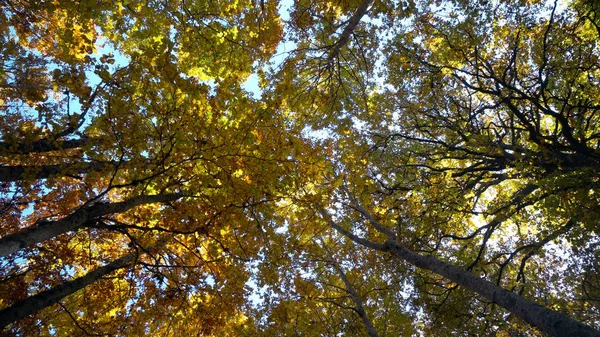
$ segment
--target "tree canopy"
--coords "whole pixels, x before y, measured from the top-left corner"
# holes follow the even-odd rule
[[[294,0],[44,1],[0,0],[0,330],[14,336],[448,336],[600,336],[600,13],[600,5],[594,0],[489,0],[360,1]]]

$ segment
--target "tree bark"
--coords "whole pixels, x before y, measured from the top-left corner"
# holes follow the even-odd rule
[[[41,292],[22,301],[16,303],[0,311],[0,330],[9,324],[20,320],[45,308],[57,303],[64,298],[93,283],[103,277],[118,269],[124,268],[130,265],[134,260],[136,254],[128,254],[104,266],[98,268],[90,272],[83,276],[67,282],[48,290]]]
[[[121,213],[139,205],[146,204],[174,201],[184,196],[178,192],[173,194],[145,195],[136,196],[124,202],[106,203],[97,203],[90,206],[80,208],[69,215],[61,219],[53,221],[41,221],[36,225],[0,239],[0,257],[6,256],[15,252],[21,249],[52,238],[60,234],[66,233],[78,229],[87,223],[97,218],[108,214]]]
[[[360,22],[362,18],[368,11],[374,2],[374,0],[364,0],[360,7],[356,11],[350,19],[348,23],[342,32],[338,41],[335,45],[334,48],[328,56],[328,62],[332,61],[339,56],[341,50],[348,42],[351,35],[357,26]]]
[[[57,165],[22,166],[24,165],[12,166],[0,166],[0,182],[9,182],[25,180],[35,180],[44,179],[52,177],[61,177],[78,174],[84,174],[93,171],[101,170],[109,165],[114,165],[114,163],[100,162],[84,162],[80,163],[76,163]]]
[[[509,311],[516,316],[551,336],[562,337],[600,337],[600,331],[572,319],[563,314],[544,307],[524,298],[513,292],[500,287],[465,270],[431,256],[424,256],[414,252],[392,239],[388,239],[383,245],[358,237],[335,223],[323,208],[318,211],[323,215],[331,227],[353,241],[371,248],[388,252],[419,268],[431,271],[448,279],[460,286],[464,287],[478,294]]]
[[[600,331],[574,320],[561,313],[551,310],[524,298],[513,292],[500,287],[465,270],[431,256],[423,256],[412,251],[393,240],[389,240],[384,244],[392,254],[422,269],[429,270],[446,278],[463,287],[475,292],[500,306],[551,336],[564,337],[575,337],[600,336]]]
[[[350,298],[356,305],[355,310],[358,315],[361,319],[370,337],[379,337],[377,332],[367,314],[364,308],[363,301],[347,278],[346,275],[339,265],[334,263],[334,266],[340,277],[344,283]]]
[[[0,142],[0,153],[19,154],[23,155],[33,153],[40,153],[61,150],[79,148],[89,144],[90,142],[89,138],[83,138],[71,140],[56,141],[44,138],[30,143],[19,143],[13,144],[9,142]]]

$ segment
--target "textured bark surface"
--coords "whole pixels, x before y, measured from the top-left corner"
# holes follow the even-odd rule
[[[0,257],[14,253],[21,249],[52,238],[58,235],[72,231],[77,229],[96,218],[109,214],[124,212],[139,205],[153,203],[167,202],[174,201],[182,197],[182,194],[174,194],[144,195],[134,197],[126,201],[111,203],[98,203],[87,207],[83,207],[77,210],[73,213],[61,219],[53,221],[43,221],[34,226],[0,239]]]
[[[0,328],[3,328],[9,324],[15,322],[54,304],[58,303],[62,299],[91,284],[103,277],[118,269],[126,267],[130,265],[134,259],[135,254],[129,254],[118,259],[102,267],[96,269],[83,276],[67,282],[48,290],[39,293],[0,311]]]
[[[60,177],[79,174],[84,174],[91,171],[104,169],[103,168],[113,164],[104,162],[95,162],[91,163],[84,162],[80,163],[59,165],[50,165],[28,166],[18,165],[20,166],[0,166],[0,182],[7,182],[23,180],[33,180],[46,179],[52,177]]]
[[[349,281],[344,272],[337,264],[335,267],[340,277],[344,283],[347,291],[351,300],[355,303],[356,307],[354,308],[356,312],[361,319],[370,337],[379,337],[377,332],[367,314],[365,310],[362,298],[358,295],[351,282]]]
[[[600,331],[594,329],[570,318],[563,314],[546,308],[522,297],[515,293],[500,287],[467,271],[430,256],[425,256],[415,253],[393,240],[388,240],[385,244],[391,253],[420,268],[428,270],[443,276],[461,286],[473,291],[497,304],[532,325],[551,336],[566,337],[584,337],[593,336],[600,337]]]
[[[52,151],[80,148],[90,143],[89,138],[82,138],[80,139],[59,141],[55,141],[48,139],[41,139],[31,143],[18,143],[14,144],[9,142],[0,142],[0,153],[3,152],[13,154],[21,154],[40,153]]]
[[[374,2],[374,0],[364,0],[360,7],[356,11],[350,19],[348,23],[342,32],[339,39],[334,48],[331,52],[328,57],[328,61],[330,62],[339,56],[341,50],[348,42],[352,34],[363,17],[368,11]]]
[[[431,256],[425,256],[414,252],[400,244],[396,239],[396,235],[380,223],[356,201],[353,207],[361,213],[375,229],[387,236],[388,240],[382,245],[360,237],[346,230],[336,223],[325,210],[319,206],[318,211],[327,221],[331,227],[354,242],[376,250],[387,251],[419,268],[431,271],[448,279],[461,286],[473,291],[500,306],[551,336],[570,337],[584,337],[593,336],[600,337],[600,331],[574,320],[563,314],[546,308],[522,297],[491,282],[476,276],[467,270],[455,266]],[[525,188],[522,192],[530,193],[535,187],[531,186]],[[565,232],[572,224],[572,220],[566,226]],[[346,188],[345,192],[349,194]]]

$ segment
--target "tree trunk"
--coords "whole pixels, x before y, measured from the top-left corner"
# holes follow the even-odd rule
[[[600,336],[600,332],[588,326],[574,320],[561,313],[546,308],[522,297],[515,293],[500,287],[465,270],[431,256],[423,256],[412,251],[393,240],[388,240],[384,245],[391,253],[420,268],[428,270],[445,277],[458,285],[473,291],[497,304],[525,321],[551,336],[564,337],[575,337]]]
[[[9,142],[0,142],[0,153],[20,154],[40,153],[61,150],[79,148],[90,143],[89,138],[80,138],[80,139],[57,141],[46,139],[42,139],[29,143],[19,143],[13,144]]]
[[[376,250],[389,252],[393,255],[398,257],[419,268],[431,271],[452,281],[458,285],[477,293],[551,336],[562,337],[600,337],[600,331],[574,320],[563,314],[546,308],[522,297],[515,293],[498,286],[493,283],[478,277],[466,270],[455,266],[431,256],[424,256],[414,252],[400,244],[394,239],[387,240],[383,245],[360,237],[348,231],[332,220],[330,216],[322,207],[318,209],[331,227],[354,242]],[[370,221],[376,227],[383,226],[371,217]]]
[[[99,162],[93,162],[91,163],[85,162],[75,163],[55,165],[24,166],[20,165],[16,166],[0,166],[0,182],[8,182],[26,180],[35,180],[44,179],[52,177],[62,177],[70,175],[83,174],[93,171],[101,170],[109,165],[115,165],[115,163]]]
[[[356,27],[360,22],[363,17],[368,11],[373,4],[375,0],[363,0],[362,4],[359,7],[350,19],[348,23],[341,34],[339,39],[334,48],[328,56],[328,62],[332,62],[336,58],[338,57],[341,50],[348,42]]]
[[[357,293],[353,286],[349,281],[344,272],[339,265],[334,263],[334,266],[340,277],[344,283],[350,298],[356,305],[355,310],[358,315],[361,319],[370,337],[379,337],[376,330],[370,320],[364,308],[363,302],[361,298]]]
[[[89,285],[116,270],[129,266],[134,259],[135,254],[129,254],[118,259],[102,267],[96,269],[79,278],[66,282],[51,289],[41,292],[22,301],[16,303],[0,311],[0,330],[12,322],[18,321],[45,308],[57,303],[64,298]]]
[[[86,207],[80,208],[69,215],[61,219],[53,221],[41,221],[36,225],[0,239],[0,257],[14,253],[21,249],[43,241],[48,240],[60,234],[75,230],[96,218],[109,214],[120,213],[128,210],[139,205],[146,204],[174,201],[184,196],[178,192],[173,194],[145,195],[136,196],[124,202],[106,203],[99,203]]]

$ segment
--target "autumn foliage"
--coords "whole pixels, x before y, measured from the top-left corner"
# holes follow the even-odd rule
[[[371,1],[226,1],[34,1],[6,0],[0,2],[0,322],[4,334],[18,336],[439,336],[462,335],[501,336],[599,336],[600,320],[600,54],[600,8],[595,1]]]

